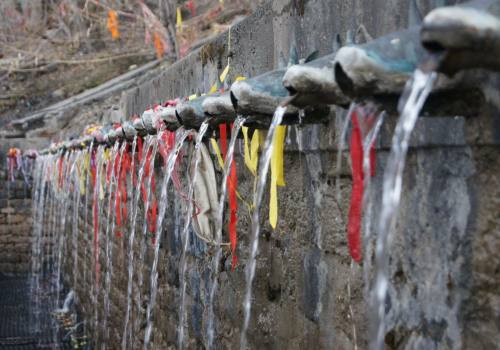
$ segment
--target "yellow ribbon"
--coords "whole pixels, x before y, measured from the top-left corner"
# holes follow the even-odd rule
[[[216,92],[217,90],[217,83],[216,83],[212,85],[209,91],[209,94],[212,94]]]
[[[176,25],[178,29],[179,33],[181,31],[182,23],[182,19],[181,8],[179,7],[177,7],[176,16]]]
[[[277,224],[278,214],[278,205],[277,186],[285,186],[284,173],[284,163],[283,159],[284,149],[284,144],[286,133],[286,126],[277,126],[273,140],[273,150],[271,158],[271,183],[270,194],[269,217],[270,223],[274,230]]]
[[[250,143],[250,147],[249,144],[248,127],[242,127],[242,131],[244,138],[244,158],[245,164],[250,171],[254,176],[257,176],[258,154],[259,146],[260,142],[259,131],[255,130]]]
[[[230,67],[229,63],[228,63],[221,74],[219,78],[221,83],[225,83],[224,82],[228,74]]]
[[[222,157],[221,152],[218,145],[217,141],[213,138],[211,138],[211,145],[215,152],[217,157],[218,163],[221,169],[224,169],[224,161]]]
[[[90,153],[86,153],[84,156],[83,161],[82,170],[80,178],[80,192],[83,196],[86,192],[86,177],[90,167]]]

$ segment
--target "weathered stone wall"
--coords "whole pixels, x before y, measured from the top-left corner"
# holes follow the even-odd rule
[[[31,215],[31,188],[30,183],[26,184],[24,178],[20,173],[16,175],[15,181],[8,181],[7,161],[6,156],[9,148],[16,147],[24,149],[44,147],[49,143],[45,140],[33,139],[29,141],[25,139],[0,139],[0,273],[24,273],[29,271],[29,267],[31,251],[32,213]]]
[[[414,132],[403,181],[402,201],[390,251],[390,287],[387,301],[388,319],[386,343],[388,349],[492,349],[499,345],[500,298],[497,283],[500,272],[500,260],[496,257],[500,241],[498,170],[499,166],[500,123],[495,109],[486,104],[477,117],[420,117]],[[334,113],[328,125],[302,127],[303,149],[299,151],[296,139],[297,128],[290,128],[285,164],[287,185],[279,190],[279,226],[273,231],[267,221],[267,197],[261,212],[262,226],[248,345],[253,349],[338,349],[367,348],[371,313],[366,301],[363,267],[372,262],[373,255],[365,252],[363,265],[352,264],[347,249],[345,226],[351,180],[345,156],[345,169],[335,169],[337,133]],[[301,57],[318,48],[323,55],[330,51],[336,33],[345,40],[348,31],[360,39],[356,32],[361,23],[374,38],[415,22],[415,9],[424,14],[444,1],[364,1],[316,0],[306,1],[276,0],[270,2],[231,30],[231,79],[238,75],[252,76],[276,68],[288,52],[294,37]],[[121,108],[126,116],[141,112],[150,105],[161,100],[207,91],[227,62],[229,36],[223,35],[216,40],[122,96]],[[180,296],[179,265],[183,201],[172,192],[163,233],[159,269],[159,297],[154,314],[153,345],[157,350],[175,346]],[[216,304],[217,325],[216,340],[219,348],[229,349],[238,348],[243,315],[242,303],[245,286],[245,268],[249,250],[248,234],[250,218],[244,204],[240,202],[238,230],[238,267],[232,273],[227,251],[222,260]],[[206,331],[208,297],[213,249],[192,235],[187,280],[187,348],[203,348]],[[122,338],[127,292],[127,253],[132,250],[138,255],[144,214],[139,211],[136,240],[132,247],[128,246],[128,229],[121,238],[114,239],[111,311],[108,320],[111,348],[119,348]],[[84,314],[91,325],[95,310],[102,321],[103,290],[101,286],[97,304],[92,299],[92,232],[90,207],[86,216],[83,207],[80,216],[79,263],[76,274],[72,268],[72,256],[68,256],[67,284],[71,286],[77,276],[76,291]],[[133,296],[139,291],[145,297],[140,305],[133,304],[131,323],[137,325],[132,348],[139,348],[144,335],[144,314],[149,296],[149,275],[153,250],[148,238],[147,253],[135,270]],[[383,173],[396,116],[387,116],[377,144],[377,174],[373,181],[372,238],[376,233]],[[239,193],[250,202],[254,180],[237,154]],[[105,275],[105,242],[101,239],[101,276]],[[340,176],[341,200],[337,201],[335,193],[337,172]],[[103,339],[103,330],[97,327],[92,334],[98,342]],[[142,270],[144,281],[141,289],[138,271]]]

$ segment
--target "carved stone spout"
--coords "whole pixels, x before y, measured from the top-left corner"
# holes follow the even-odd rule
[[[408,79],[426,54],[420,43],[419,28],[415,27],[408,30],[392,33],[362,45],[341,47],[336,56],[335,63],[335,78],[338,85],[345,94],[353,98],[374,97],[392,95],[400,95]]]
[[[254,78],[233,83],[230,90],[231,101],[237,114],[249,117],[245,124],[265,128],[269,123],[273,114],[278,106],[290,102],[291,98],[287,89],[283,86],[282,82],[285,72],[284,68],[263,74]],[[304,108],[303,113],[296,107],[288,105],[283,120],[283,124],[294,124],[302,122],[309,123],[313,123],[323,121],[328,115],[330,110],[328,106],[324,105]]]
[[[121,126],[124,135],[127,140],[133,140],[134,137],[137,136],[138,132],[134,126],[132,122],[126,121],[125,122],[121,124],[123,125]]]
[[[487,1],[476,1],[457,6],[444,7],[433,10],[426,16],[423,22],[421,34],[422,45],[435,56],[436,70],[451,76],[462,69],[483,68],[496,71],[500,70],[500,62],[499,58],[500,52],[500,1]]]
[[[271,71],[256,77],[246,80],[234,82],[231,87],[230,94],[232,103],[237,113],[242,115],[249,116],[263,115],[266,116],[272,115],[279,104],[283,102],[288,96],[288,92],[282,84],[282,80],[285,73],[284,69]]]
[[[304,64],[290,66],[283,77],[283,84],[293,98],[291,102],[294,106],[301,107],[322,104],[334,104],[344,106],[349,105],[349,98],[344,95],[340,89],[335,79],[334,70],[335,53],[320,58]]]
[[[202,108],[206,116],[212,117],[214,119],[214,123],[216,124],[233,120],[236,118],[236,112],[232,104],[229,91],[223,94],[215,95],[211,95],[204,99],[202,103]]]
[[[203,101],[205,100],[206,96],[202,96],[191,100],[183,102],[178,104],[175,109],[176,115],[179,122],[181,124],[187,129],[191,128],[195,129],[199,128],[205,119],[207,118],[204,113],[202,106]]]

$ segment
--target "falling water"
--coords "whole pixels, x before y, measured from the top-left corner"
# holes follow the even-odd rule
[[[392,142],[391,151],[388,159],[384,176],[382,199],[382,206],[378,230],[378,235],[376,245],[376,276],[375,287],[372,294],[375,316],[376,334],[370,348],[378,350],[383,349],[385,329],[385,304],[388,288],[388,258],[387,249],[390,233],[394,226],[402,188],[402,177],[409,140],[419,114],[427,97],[431,91],[433,83],[436,77],[436,73],[424,73],[417,68],[412,79],[408,81],[400,101],[400,117],[396,126]]]
[[[338,138],[337,151],[336,169],[335,190],[337,203],[340,203],[341,199],[340,181],[340,177],[342,170],[342,153],[345,147],[345,141],[350,119],[352,112],[356,106],[354,103],[351,103],[348,112],[343,116],[343,120],[339,120],[337,123]],[[340,115],[337,116],[342,119]]]
[[[127,343],[128,339],[127,334],[128,330],[132,304],[132,291],[133,283],[134,261],[134,248],[133,250],[136,227],[136,222],[141,192],[138,188],[135,194],[135,198],[132,198],[132,213],[131,217],[129,238],[128,247],[128,273],[127,296],[127,307],[125,316],[124,329],[122,339],[122,349],[125,350],[127,347]],[[141,184],[143,179],[147,156],[143,156],[139,169],[137,179],[137,184]],[[152,144],[152,138],[146,138],[146,141],[143,146],[142,154],[146,155]]]
[[[70,202],[69,197],[71,183],[70,178],[71,169],[70,164],[72,165],[74,160],[75,152],[65,153],[64,160],[65,165],[62,169],[62,182],[60,186],[58,197],[62,210],[57,214],[60,215],[60,225],[57,233],[58,237],[58,246],[57,250],[58,254],[57,259],[56,279],[55,296],[56,300],[55,304],[56,308],[59,308],[59,303],[61,287],[61,282],[62,276],[61,271],[64,264],[66,245],[66,216]]]
[[[364,216],[363,220],[364,224],[363,245],[364,255],[366,258],[363,263],[364,283],[366,296],[368,297],[370,288],[370,273],[372,269],[372,258],[373,254],[372,233],[373,204],[371,186],[371,176],[363,176],[363,192],[362,207],[364,212]],[[385,117],[385,112],[382,112],[377,116],[374,124],[366,135],[363,135],[363,174],[371,174],[372,171],[370,161],[370,149],[374,143],[380,130],[382,124]]]
[[[90,189],[90,161],[94,147],[94,142],[92,141],[90,145],[86,150],[84,157],[84,164],[83,168],[86,169],[86,174],[84,186],[85,191],[84,202],[84,216],[83,220],[84,226],[84,250],[83,273],[83,279],[84,283],[87,283],[87,274],[88,266],[87,261],[89,260],[88,256],[89,252],[89,246],[91,245],[90,234],[87,230],[88,214],[89,203]],[[84,323],[84,332],[86,332],[87,323]]]
[[[137,311],[135,315],[136,316],[134,326],[134,333],[138,332],[140,328],[142,319],[141,317],[142,305],[142,297],[141,293],[144,280],[144,259],[146,252],[148,237],[148,214],[150,209],[151,201],[152,182],[154,178],[154,168],[159,139],[160,134],[156,137],[150,136],[152,139],[152,148],[151,155],[148,172],[148,176],[145,182],[146,193],[144,205],[144,217],[142,230],[142,234],[139,238],[139,256],[138,261],[140,264],[137,268],[138,275],[137,278],[137,285],[135,299],[136,307]],[[142,156],[147,157],[148,152]]]
[[[93,194],[93,222],[94,238],[93,245],[94,252],[93,257],[94,273],[94,277],[92,285],[92,303],[94,306],[94,316],[93,320],[94,324],[94,338],[95,348],[99,342],[99,334],[98,330],[99,322],[99,309],[100,309],[98,301],[100,286],[100,280],[99,241],[100,229],[99,231],[100,219],[100,213],[101,207],[99,203],[103,189],[101,187],[101,178],[105,160],[104,153],[105,145],[99,145],[96,152],[95,159],[96,164],[94,189]]]
[[[73,289],[76,290],[78,283],[78,232],[79,234],[78,225],[79,216],[80,196],[80,182],[81,170],[79,167],[81,164],[84,152],[78,152],[75,161],[76,166],[73,170],[74,178],[73,200],[72,233],[72,238],[73,260]]]
[[[175,147],[169,155],[167,162],[161,189],[160,204],[157,219],[154,246],[154,255],[153,264],[151,269],[150,282],[150,296],[146,314],[146,320],[147,324],[144,337],[144,349],[147,349],[150,341],[153,324],[153,316],[152,314],[156,303],[158,274],[158,268],[159,252],[163,221],[168,204],[168,187],[177,158],[186,138],[190,134],[189,131],[181,129],[177,131],[177,139]],[[200,128],[199,135],[203,135],[208,127],[208,123],[204,122]]]
[[[186,286],[187,248],[188,250],[190,233],[189,230],[191,222],[193,207],[194,185],[196,181],[199,162],[201,158],[201,150],[200,150],[203,138],[208,128],[208,119],[203,122],[203,123],[199,129],[195,144],[193,165],[192,170],[193,174],[190,183],[189,181],[186,215],[183,231],[181,238],[183,241],[181,257],[179,267],[179,274],[181,294],[181,298],[179,310],[178,341],[178,349],[182,349],[184,344],[184,329]]]
[[[38,161],[33,175],[34,179],[33,222],[32,262],[31,271],[31,294],[33,297],[31,314],[33,318],[32,325],[36,334],[40,331],[40,281],[42,270],[42,264],[41,247],[43,243],[42,233],[43,231],[43,213],[45,209],[44,205],[45,203],[46,184],[45,177],[48,163],[45,161]]]
[[[296,130],[296,140],[299,152],[303,152],[303,132],[302,130],[303,126],[302,124],[305,117],[305,110],[301,108],[298,112],[298,125],[295,126]]]
[[[104,339],[101,348],[106,349],[108,338],[109,340],[109,330],[107,327],[107,321],[110,309],[110,303],[109,299],[111,286],[112,266],[112,256],[113,248],[112,237],[114,237],[115,217],[116,212],[115,207],[113,204],[117,199],[119,194],[118,179],[120,173],[123,154],[127,146],[127,142],[126,141],[122,143],[119,153],[118,149],[120,143],[116,142],[112,150],[110,161],[107,165],[111,167],[111,171],[108,188],[108,200],[107,209],[108,209],[105,233],[106,247],[105,245],[106,265],[106,269],[104,295],[104,310],[102,324],[102,329],[104,332]],[[115,166],[117,159],[118,159],[118,164],[116,168]],[[114,198],[113,195],[113,188],[115,189]]]
[[[216,221],[215,247],[216,251],[213,261],[212,274],[213,274],[208,306],[208,324],[207,328],[208,338],[208,349],[212,349],[215,331],[214,320],[214,298],[217,291],[218,277],[219,263],[222,251],[221,247],[222,239],[223,219],[225,198],[227,190],[227,181],[233,160],[233,156],[237,137],[241,128],[245,121],[245,118],[238,116],[235,121],[231,134],[231,138],[228,149],[224,165],[219,202],[218,211]]]
[[[56,292],[56,287],[58,283],[56,281],[57,260],[56,258],[59,245],[57,232],[59,227],[58,222],[61,203],[59,196],[61,194],[57,191],[58,187],[58,179],[59,177],[57,169],[58,169],[57,164],[64,156],[61,150],[56,158],[54,169],[53,183],[51,187],[53,205],[51,214],[49,217],[50,227],[48,232],[51,237],[49,258],[50,262],[49,272],[50,276],[50,286],[49,295],[54,296]],[[57,304],[55,302],[55,298],[50,298],[49,300],[51,309],[57,308]]]
[[[74,299],[74,291],[72,290],[70,290],[67,294],[64,300],[63,305],[60,309],[55,310],[55,312],[60,313],[68,313],[69,311],[70,306]]]
[[[279,106],[276,110],[269,128],[265,142],[263,155],[260,160],[258,182],[253,200],[253,208],[250,243],[251,248],[250,255],[247,266],[246,277],[246,289],[243,306],[244,310],[244,321],[240,341],[240,349],[246,349],[247,339],[246,335],[249,324],[251,313],[252,285],[255,273],[256,263],[256,258],[258,250],[260,228],[259,215],[259,211],[263,195],[270,163],[273,148],[272,143],[276,127],[281,123],[286,107]]]

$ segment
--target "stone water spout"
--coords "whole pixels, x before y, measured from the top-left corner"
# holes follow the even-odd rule
[[[214,94],[209,96],[203,100],[202,104],[202,108],[206,116],[212,117],[215,124],[234,120],[236,117],[236,112],[232,104],[230,94],[229,92],[219,94]]]
[[[176,113],[176,107],[171,105],[164,107],[159,107],[158,113],[160,118],[165,124],[167,128],[171,131],[178,129],[180,126]]]
[[[268,127],[274,112],[278,106],[290,102],[289,92],[282,84],[283,79],[286,69],[278,69],[247,80],[237,81],[232,84],[230,91],[230,97],[236,113],[244,116],[249,117],[245,124],[260,127]],[[319,122],[325,119],[329,113],[329,107],[325,105],[306,107],[303,112],[304,122],[308,123],[315,122]],[[299,109],[288,104],[283,120],[283,124],[293,124],[302,122]]]
[[[206,118],[205,114],[203,110],[202,105],[203,101],[208,97],[206,96],[201,96],[194,99],[180,103],[176,106],[175,111],[178,121],[186,128],[198,129]]]
[[[335,79],[342,92],[355,99],[368,97],[381,98],[389,96],[399,96],[402,92],[407,81],[427,53],[420,44],[419,27],[414,27],[407,30],[392,33],[361,45],[346,46],[340,49],[335,58],[334,69]]]
[[[108,129],[104,136],[104,139],[106,143],[111,144],[115,143],[117,141],[121,138],[123,138],[123,132],[120,130],[112,127]]]
[[[138,132],[134,126],[132,122],[128,121],[123,122],[121,128],[122,129],[125,139],[129,140],[133,140],[136,135],[137,137]]]
[[[297,107],[302,108],[308,106],[322,104],[333,104],[343,106],[347,106],[350,100],[340,89],[335,79],[334,66],[336,53],[328,55],[306,63],[292,66],[287,70],[283,78],[283,85],[289,92],[292,97],[291,104]]]
[[[500,70],[500,0],[480,0],[456,6],[441,7],[430,12],[424,19],[421,32],[421,43],[436,58],[437,70],[448,75],[452,75],[463,69],[480,68],[496,71]]]
[[[152,109],[147,109],[149,110],[144,111],[142,115],[141,114],[141,119],[145,129],[148,134],[156,134],[158,126],[159,118],[158,114]]]

